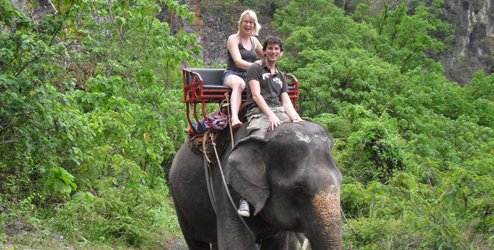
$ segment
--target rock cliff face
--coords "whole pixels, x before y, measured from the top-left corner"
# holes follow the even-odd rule
[[[473,73],[480,70],[484,70],[485,74],[491,74],[494,70],[494,0],[454,0],[444,4],[445,18],[448,22],[453,24],[452,28],[455,32],[456,38],[450,45],[450,49],[434,57],[437,61],[441,61],[449,79],[463,85],[468,84],[472,78]],[[199,58],[209,65],[226,63],[226,43],[228,36],[237,31],[237,21],[241,13],[237,13],[230,10],[220,10],[210,6],[203,8],[203,0],[180,0],[189,5],[189,10],[195,12],[196,20],[192,25],[178,19],[170,20],[171,25],[173,30],[182,29],[199,35],[198,43],[203,47],[203,51]],[[271,17],[265,16],[258,16],[262,27],[259,37],[260,41],[269,35],[276,35],[275,29],[270,26]]]
[[[447,76],[450,80],[458,82],[462,86],[469,83],[472,78],[472,73],[481,70],[487,75],[491,74],[494,70],[494,0],[479,0],[473,1],[463,0],[459,0],[447,10],[448,22],[453,24],[452,30],[455,29],[456,38],[451,45],[451,51],[439,55]],[[450,17],[457,17],[455,20]]]
[[[188,33],[195,33],[199,35],[197,43],[203,47],[202,53],[199,58],[209,65],[214,65],[215,63],[222,64],[226,64],[226,43],[228,36],[236,30],[234,23],[227,18],[216,15],[202,9],[201,8],[198,0],[182,0],[182,3],[185,3],[189,5],[189,11],[194,12],[195,14],[195,21],[191,24],[185,22],[179,18],[175,18],[169,21],[172,32],[174,34],[177,30],[182,29]]]
[[[452,24],[457,38],[449,42],[450,49],[434,57],[435,60],[440,61],[446,71],[446,75],[450,80],[458,82],[462,86],[469,83],[474,72],[484,70],[486,75],[494,73],[494,0],[449,0],[442,5],[444,11],[442,19]],[[181,0],[181,4],[189,4],[189,10],[195,13],[195,22],[190,24],[164,11],[159,17],[161,21],[165,21],[169,23],[173,34],[182,29],[199,35],[198,44],[202,46],[203,50],[199,57],[208,65],[226,64],[226,43],[228,36],[237,32],[237,22],[241,13],[208,5],[210,1],[204,0]],[[271,17],[258,15],[259,21],[262,26],[258,39],[262,42],[269,35],[278,35],[271,25]],[[54,13],[54,6],[48,0],[37,0],[39,4],[34,12],[29,13],[36,19],[41,18],[48,13]],[[11,0],[14,5],[20,9],[25,11],[25,4],[31,0]],[[166,11],[166,6],[162,7]]]
[[[36,0],[38,3],[34,10],[26,10],[26,5],[30,4],[34,0],[11,0],[12,4],[20,10],[35,20],[39,20],[39,19],[44,17],[48,14],[52,14],[56,12],[56,8],[53,4],[53,3],[47,0]]]
[[[238,22],[241,12],[230,10],[219,9],[213,6],[208,6],[207,10],[202,7],[204,1],[196,0],[181,0],[181,4],[189,4],[189,11],[196,13],[193,25],[178,18],[168,20],[171,25],[172,32],[176,32],[179,28],[188,32],[195,33],[199,35],[197,43],[204,48],[199,58],[209,65],[220,64],[227,64],[226,44],[229,36],[237,32],[238,28]],[[258,38],[261,44],[265,38],[270,35],[278,35],[270,24],[272,21],[270,17],[257,15],[261,26]]]

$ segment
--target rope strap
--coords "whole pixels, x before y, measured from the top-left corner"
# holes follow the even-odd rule
[[[229,124],[232,143],[233,148],[234,142],[233,133],[231,123],[231,119],[230,110],[231,109],[227,108],[228,112],[228,118],[221,112],[221,107],[225,101],[230,105],[228,96],[229,97],[228,93],[225,93],[225,98],[220,105],[218,114],[223,115],[214,120],[213,118],[211,122],[209,122],[209,116],[207,121],[205,121],[205,126],[210,130],[206,132],[205,131],[202,144],[204,156],[204,164],[206,181],[208,192],[210,200],[216,215],[217,213],[216,204],[210,166],[211,162],[207,156],[206,151],[206,146],[207,136],[209,133],[211,140],[211,144],[213,147],[219,169],[221,174],[222,180],[223,185],[234,211],[238,210],[228,189],[223,171],[213,136],[213,132],[224,129],[228,123]],[[245,221],[244,218],[237,213],[237,215],[248,231],[254,240],[255,242],[256,237]],[[224,126],[220,129],[216,129],[215,125],[216,126]],[[227,122],[222,122],[226,120],[225,117]]]
[[[219,158],[216,149],[215,144],[213,141],[213,146],[215,154],[218,159],[218,164],[223,182],[224,187],[230,201],[235,211],[239,210],[238,209],[235,204],[227,186],[226,182]],[[254,240],[255,242],[256,238],[254,234],[249,227],[242,216],[240,216],[237,212],[237,215],[244,225]]]

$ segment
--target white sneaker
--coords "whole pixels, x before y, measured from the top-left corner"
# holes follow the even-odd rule
[[[250,215],[249,206],[248,202],[244,199],[242,198],[240,201],[239,207],[238,210],[238,214],[244,217],[249,217]]]

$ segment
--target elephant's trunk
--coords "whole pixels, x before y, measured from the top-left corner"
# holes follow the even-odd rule
[[[340,195],[339,188],[332,184],[328,189],[316,195],[312,200],[313,215],[315,223],[305,229],[304,233],[309,240],[312,248],[314,250],[342,249],[342,225],[340,207]]]

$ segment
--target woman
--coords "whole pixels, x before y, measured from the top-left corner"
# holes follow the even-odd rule
[[[231,119],[232,128],[239,128],[242,124],[239,119],[238,114],[242,99],[242,91],[244,90],[246,83],[246,71],[252,63],[262,64],[260,60],[256,61],[258,57],[262,59],[263,57],[262,46],[255,36],[258,35],[261,26],[258,22],[256,14],[251,10],[247,10],[242,13],[238,22],[238,32],[229,37],[227,43],[227,48],[228,64],[223,76],[223,84],[231,88],[232,92],[230,101],[232,114]]]

